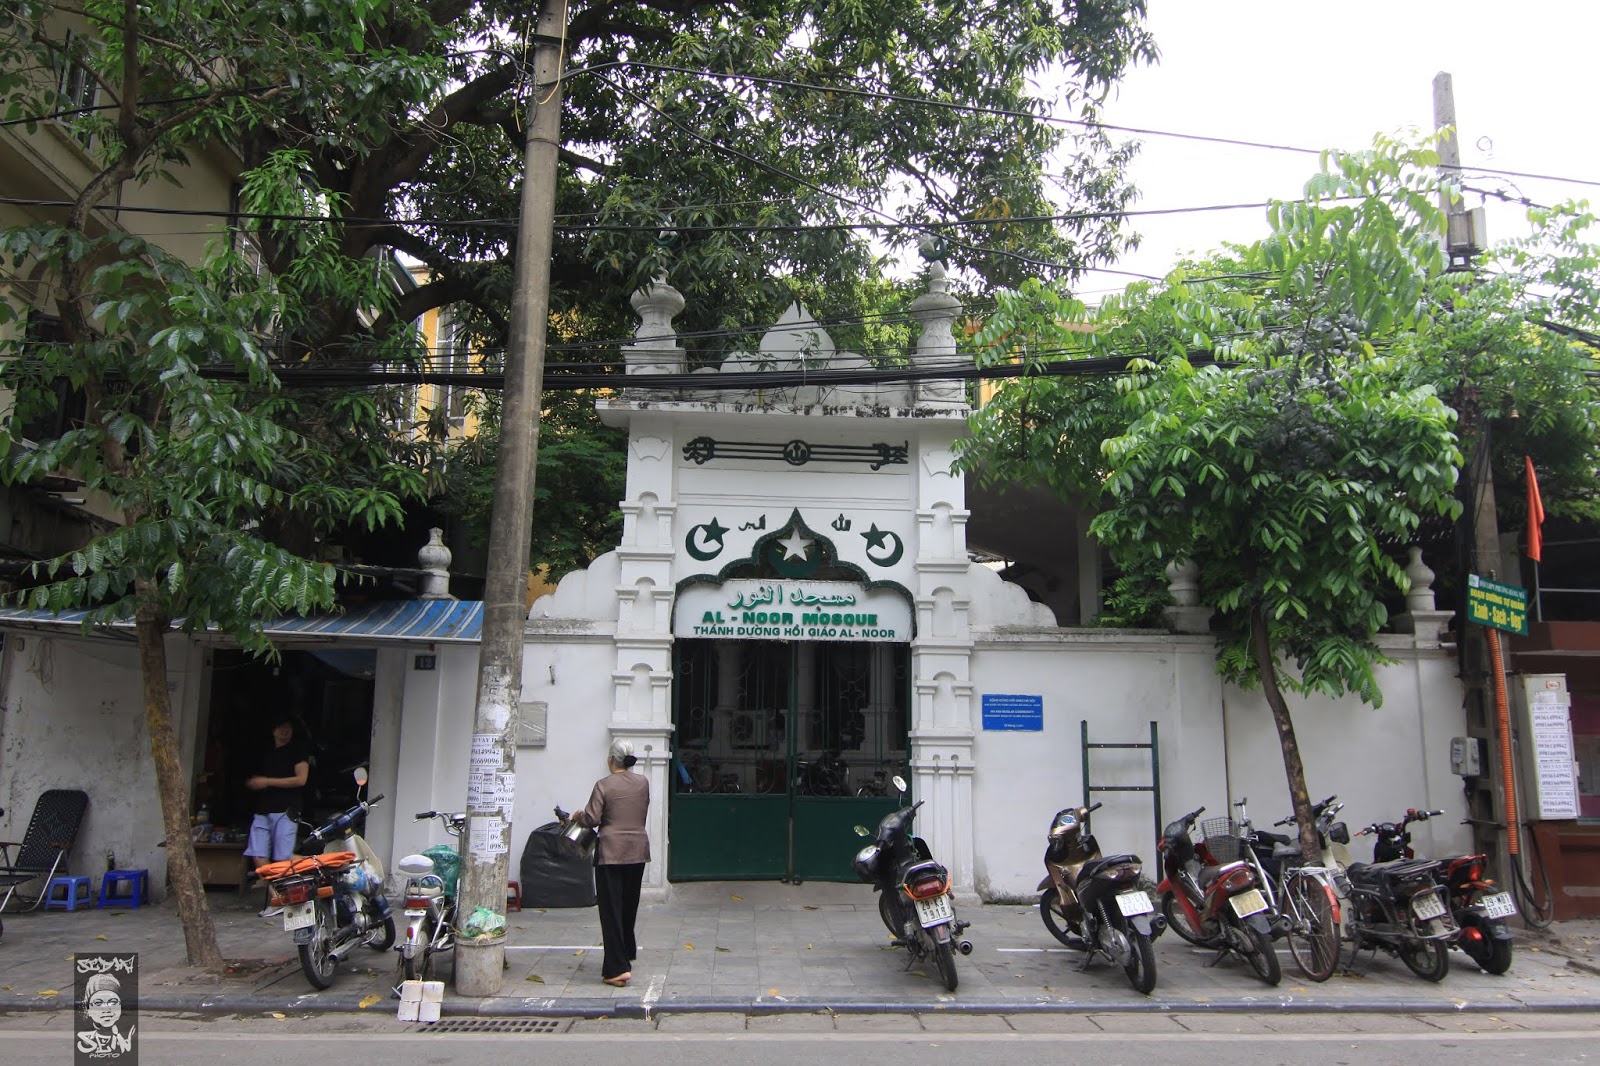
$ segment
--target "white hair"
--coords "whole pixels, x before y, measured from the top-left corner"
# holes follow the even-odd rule
[[[637,761],[634,754],[634,746],[632,742],[624,738],[617,738],[611,743],[608,753],[608,758],[618,766],[630,767]]]

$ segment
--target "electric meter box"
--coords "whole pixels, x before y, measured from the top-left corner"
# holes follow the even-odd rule
[[[1482,738],[1459,736],[1450,739],[1450,763],[1453,774],[1464,777],[1477,777],[1483,775],[1484,763],[1484,743]]]

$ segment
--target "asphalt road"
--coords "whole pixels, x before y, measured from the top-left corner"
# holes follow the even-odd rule
[[[524,1031],[477,1032],[403,1025],[390,1018],[144,1016],[139,1023],[137,1055],[145,1066],[221,1062],[251,1066],[281,1066],[286,1060],[488,1064],[536,1055],[539,1063],[561,1066],[625,1057],[670,1066],[747,1065],[754,1055],[766,1066],[814,1066],[821,1054],[838,1063],[882,1062],[885,1056],[908,1054],[920,1065],[970,1066],[975,1057],[1015,1064],[1057,1064],[1075,1059],[1113,1066],[1170,1061],[1180,1056],[1247,1066],[1302,1063],[1308,1066],[1457,1066],[1466,1059],[1559,1066],[1600,1061],[1600,1019],[1586,1014],[1508,1013],[1504,1015],[1060,1015],[961,1016],[921,1015],[679,1015],[647,1020],[470,1020],[478,1024],[520,1028]],[[0,1060],[11,1066],[68,1063],[73,1041],[69,1014],[0,1016]]]

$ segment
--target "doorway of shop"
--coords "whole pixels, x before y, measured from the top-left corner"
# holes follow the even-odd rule
[[[742,879],[856,881],[850,862],[862,843],[853,826],[872,826],[900,801],[889,781],[897,774],[908,779],[909,648],[906,644],[690,640],[675,643],[674,719],[676,743],[670,776],[668,877],[673,881]]]
[[[256,801],[244,784],[272,744],[271,727],[280,712],[289,711],[295,725],[295,739],[311,766],[301,818],[315,822],[356,802],[352,768],[366,764],[370,756],[376,652],[370,649],[284,650],[276,663],[231,648],[213,652],[208,713],[202,716],[201,757],[194,786],[194,810],[206,810],[212,842],[242,844]]]

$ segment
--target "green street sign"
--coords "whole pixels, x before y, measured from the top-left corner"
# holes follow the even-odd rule
[[[1523,588],[1501,584],[1470,573],[1467,600],[1468,621],[1519,635],[1527,635],[1527,592]]]

